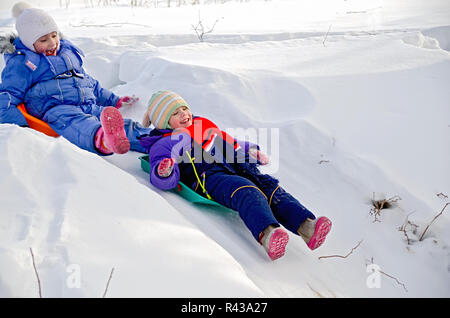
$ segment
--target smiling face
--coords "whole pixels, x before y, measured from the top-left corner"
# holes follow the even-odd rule
[[[40,54],[42,53],[46,55],[47,56],[56,56],[60,43],[59,36],[57,32],[52,32],[50,33],[45,35],[39,38],[33,45],[35,49],[36,53]]]
[[[168,122],[172,129],[183,128],[189,127],[192,123],[192,114],[189,109],[189,108],[185,106],[181,106],[174,111],[170,118]]]

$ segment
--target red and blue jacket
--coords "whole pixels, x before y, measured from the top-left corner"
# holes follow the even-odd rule
[[[248,177],[256,183],[260,183],[262,175],[257,168],[258,161],[249,157],[248,150],[252,147],[260,148],[255,144],[247,141],[243,142],[236,139],[220,129],[211,121],[203,117],[194,116],[192,125],[187,128],[172,130],[162,130],[154,129],[147,135],[140,138],[141,145],[148,151],[151,168],[150,175],[150,182],[158,188],[165,190],[175,188],[180,180],[195,190],[198,186],[198,179],[196,175],[204,182],[215,168],[219,166],[230,174],[236,174]],[[165,158],[174,158],[176,162],[172,174],[168,177],[160,177],[157,172],[158,165]]]

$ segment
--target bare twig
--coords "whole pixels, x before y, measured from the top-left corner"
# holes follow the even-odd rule
[[[441,192],[435,195],[438,197],[442,197],[446,199],[448,199],[448,196]]]
[[[442,215],[447,206],[450,205],[450,202],[449,202],[445,204],[443,208],[440,212],[441,213],[437,214],[427,226],[422,234],[419,239],[419,241],[422,241],[424,237],[424,236],[428,229],[435,220],[441,215]]]
[[[30,251],[32,259],[33,266],[34,270],[37,280],[38,283],[39,297],[42,298],[42,293],[40,280],[35,263],[34,255],[31,247],[30,246]]]
[[[402,285],[405,291],[408,292],[408,291],[405,284],[401,282],[395,277],[391,275],[386,273],[387,272],[382,271],[379,269],[378,268],[378,272],[390,278],[394,279],[397,283],[397,284]],[[374,260],[372,256],[371,260],[371,264],[374,264]],[[367,267],[367,262],[366,265]]]
[[[352,254],[354,250],[358,248],[363,241],[362,239],[361,241],[359,241],[357,245],[351,249],[351,251],[344,256],[340,255],[336,255],[322,256],[318,257],[318,259],[327,258],[334,258],[332,257],[341,258],[346,258],[351,254]]]
[[[380,273],[390,278],[394,279],[397,283],[397,284],[402,285],[405,291],[408,292],[408,291],[404,283],[400,282],[397,278],[384,272],[380,270],[379,271]]]
[[[204,35],[210,33],[212,33],[215,27],[215,26],[223,17],[219,19],[216,20],[213,25],[209,30],[205,30],[205,28],[203,25],[203,23],[200,16],[200,11],[199,14],[199,20],[196,26],[192,25],[191,25],[197,36],[200,42],[203,42],[204,40]]]
[[[347,11],[346,14],[356,14],[365,13],[368,11],[363,11],[365,10],[361,11]]]
[[[332,25],[331,23],[330,25],[323,41],[323,46],[325,46],[325,42],[331,29]]]
[[[404,224],[399,228],[399,231],[402,231],[404,234],[407,240],[408,245],[412,244],[411,243],[411,241],[408,235],[408,231],[407,226],[408,228],[408,226],[413,229],[410,229],[409,231],[412,231],[414,234],[418,227],[419,226],[415,224],[408,220],[409,216],[409,214],[406,219]]]
[[[404,225],[400,227],[399,231],[402,231],[407,240],[407,244],[410,245],[410,239],[407,233],[406,226],[407,226],[407,222],[408,222],[410,221],[406,220]]]
[[[112,277],[114,270],[114,266],[112,269],[108,280],[107,283],[103,296],[103,298],[105,298],[108,291],[109,285],[112,278]]]
[[[128,25],[139,26],[147,28],[151,28],[151,26],[147,25],[134,23],[122,22],[111,22],[113,23],[99,24],[83,24],[77,25],[70,23],[68,24],[72,27],[121,27],[125,25]]]

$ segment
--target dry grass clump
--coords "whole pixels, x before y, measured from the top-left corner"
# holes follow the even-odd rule
[[[394,208],[393,207],[396,205],[394,204],[400,200],[401,200],[400,196],[396,195],[392,197],[387,199],[382,199],[376,200],[373,198],[371,202],[373,206],[370,211],[370,214],[374,216],[374,222],[380,222],[379,218],[381,215],[381,210]]]

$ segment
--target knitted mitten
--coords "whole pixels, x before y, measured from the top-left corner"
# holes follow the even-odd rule
[[[270,161],[269,157],[261,151],[256,148],[250,148],[248,152],[251,157],[256,160],[262,165],[267,165]]]
[[[168,177],[172,172],[175,162],[176,161],[172,158],[165,158],[159,163],[157,171],[159,176],[162,177]]]
[[[138,101],[139,101],[139,98],[134,95],[130,96],[126,96],[120,97],[116,105],[116,108],[120,108],[123,106],[131,107],[132,106]]]

